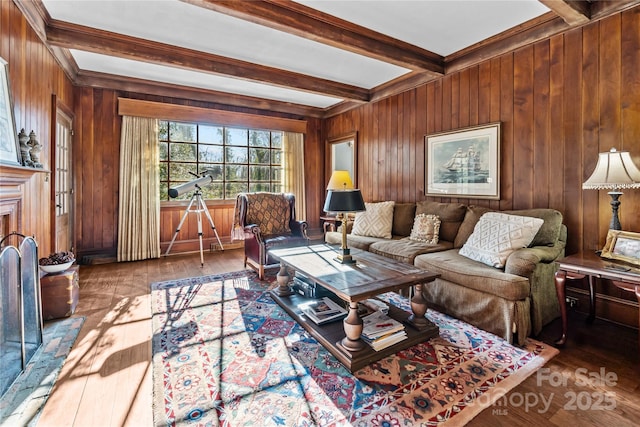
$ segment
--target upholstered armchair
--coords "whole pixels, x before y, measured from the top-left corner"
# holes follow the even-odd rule
[[[270,249],[281,247],[308,245],[307,222],[296,220],[295,203],[295,195],[288,193],[275,193],[260,192],[256,193],[239,193],[236,203],[236,212],[238,224],[244,232],[244,245],[245,249],[244,266],[248,265],[257,271],[260,279],[264,279],[264,270],[268,267],[278,265],[276,261],[270,258],[268,253]]]

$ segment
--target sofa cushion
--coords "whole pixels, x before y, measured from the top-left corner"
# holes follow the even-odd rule
[[[400,236],[405,237],[410,235],[415,214],[416,207],[415,203],[396,203],[394,207],[392,234],[395,236]]]
[[[494,211],[490,208],[472,205],[467,207],[467,208],[463,222],[460,226],[457,234],[454,241],[454,248],[461,248],[468,239],[471,234],[472,234],[476,224],[484,213]]]
[[[452,242],[442,241],[436,244],[429,244],[417,241],[413,241],[406,237],[398,240],[388,240],[371,243],[368,250],[373,253],[397,260],[398,261],[413,264],[415,257],[421,254],[440,251],[447,250],[452,248]]]
[[[365,203],[366,211],[356,213],[356,214],[351,234],[370,237],[391,238],[392,233],[393,216],[395,201],[386,201],[375,203]]]
[[[461,255],[497,268],[503,268],[509,255],[517,249],[527,247],[533,240],[544,221],[538,218],[507,214],[499,212],[486,212],[480,219],[476,225],[472,234],[460,250]]]
[[[432,214],[438,216],[441,221],[439,238],[450,242],[454,242],[456,236],[459,228],[464,218],[466,211],[466,206],[458,203],[445,203],[426,201],[421,201],[416,204],[416,215],[421,214]]]
[[[468,288],[495,295],[508,300],[518,301],[526,299],[530,293],[530,284],[528,278],[506,273],[499,269],[494,268],[460,255],[458,249],[417,255],[414,261],[414,266],[439,274],[442,280],[463,285]]]
[[[519,215],[540,218],[545,221],[531,243],[530,246],[554,246],[559,238],[562,225],[563,217],[561,213],[555,209],[543,208],[536,209],[516,210],[503,212],[515,215]]]
[[[420,214],[415,216],[414,221],[409,240],[423,242],[429,244],[437,244],[439,239],[439,230],[441,222],[439,218],[435,215]]]
[[[352,248],[364,250],[369,250],[369,247],[372,243],[388,241],[389,239],[378,238],[376,237],[360,236],[351,234],[347,234],[347,244],[349,248]],[[342,232],[327,232],[325,235],[325,243],[332,245],[341,245],[342,239]]]

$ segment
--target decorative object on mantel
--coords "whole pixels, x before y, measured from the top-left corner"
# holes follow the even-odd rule
[[[29,137],[25,131],[23,127],[18,135],[18,138],[20,146],[20,150],[22,159],[22,166],[33,167],[33,163],[31,160],[30,154],[31,148],[28,143],[29,141]]]
[[[612,216],[610,223],[609,229],[616,230],[622,230],[618,215],[618,210],[621,203],[618,199],[623,194],[619,189],[636,188],[640,188],[640,171],[634,163],[628,151],[618,151],[613,147],[609,152],[599,153],[599,157],[595,169],[589,178],[582,185],[582,189],[612,189],[607,193],[611,196]]]
[[[32,163],[33,163],[33,167],[38,168],[43,168],[43,166],[40,162],[40,153],[42,149],[42,145],[37,141],[35,132],[32,130],[29,135],[29,141],[28,145],[31,147],[30,151],[30,155]]]

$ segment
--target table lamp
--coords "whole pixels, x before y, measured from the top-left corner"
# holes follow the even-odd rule
[[[347,225],[346,221],[348,213],[353,212],[365,211],[365,205],[360,190],[354,188],[348,171],[334,171],[327,187],[328,191],[324,206],[324,211],[337,214],[336,219],[342,222],[342,237],[341,252],[336,259],[343,264],[352,264],[356,262],[351,255],[347,243]]]
[[[613,147],[609,152],[599,153],[598,159],[595,169],[589,178],[582,185],[582,189],[612,189],[607,193],[611,196],[612,216],[609,228],[615,230],[621,230],[621,225],[618,216],[618,210],[621,203],[618,199],[623,194],[619,189],[634,188],[640,188],[640,171],[633,162],[629,153],[625,151],[617,151]]]

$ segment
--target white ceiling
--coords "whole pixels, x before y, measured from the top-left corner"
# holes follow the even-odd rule
[[[176,0],[91,0],[87,1],[41,0],[52,19],[231,58],[368,89],[382,85],[408,73],[409,69],[324,44]],[[504,0],[500,1],[474,0],[427,1],[359,0],[342,1],[338,0],[300,0],[299,3],[433,52],[444,57],[545,13],[549,10],[537,0]],[[79,69],[248,96],[326,109],[341,102],[340,98],[238,78],[173,67],[72,49],[71,53]]]

